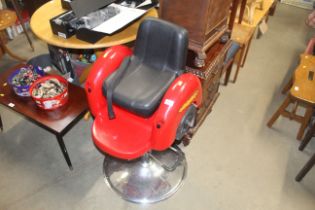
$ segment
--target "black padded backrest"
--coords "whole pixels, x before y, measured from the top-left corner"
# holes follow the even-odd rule
[[[177,75],[181,74],[185,66],[187,53],[188,43],[188,32],[183,28],[174,24],[155,18],[146,18],[141,24],[138,31],[137,36],[135,47],[134,55],[142,62],[151,67],[157,70],[164,70],[175,71]]]

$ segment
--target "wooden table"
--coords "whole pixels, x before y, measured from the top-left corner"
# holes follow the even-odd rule
[[[0,74],[0,104],[22,115],[27,119],[48,131],[55,135],[57,139],[59,145],[64,157],[70,169],[72,170],[72,165],[65,145],[63,140],[63,136],[82,118],[87,111],[88,107],[85,93],[83,89],[70,83],[68,87],[69,95],[68,103],[64,106],[52,111],[47,111],[40,109],[30,97],[21,97],[16,95],[11,87],[7,83],[7,79],[10,74],[16,69],[24,65],[18,65],[7,70]],[[2,121],[0,115],[0,125],[1,131],[3,128]],[[13,104],[14,106],[9,105]]]
[[[124,44],[135,40],[136,38],[138,28],[143,19],[150,16],[153,17],[157,17],[158,15],[156,9],[150,9],[143,17],[136,21],[131,24],[121,31],[110,36],[106,36],[94,44],[89,43],[78,39],[74,36],[67,39],[62,38],[52,33],[51,27],[49,21],[52,18],[66,11],[61,6],[61,0],[52,0],[42,6],[37,10],[35,12],[31,18],[30,25],[32,30],[37,37],[51,45],[63,48],[78,49],[94,49],[105,48],[116,45]]]

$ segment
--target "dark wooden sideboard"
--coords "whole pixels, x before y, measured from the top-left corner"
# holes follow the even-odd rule
[[[189,34],[189,48],[197,53],[197,56],[195,58],[195,64],[198,66],[205,66],[205,61],[207,56],[206,53],[211,46],[227,31],[228,27],[228,22],[229,12],[232,0],[171,0],[160,0],[159,17],[174,23],[182,26],[188,30]]]
[[[225,43],[220,43],[218,40],[206,53],[205,66],[201,67],[196,67],[194,60],[195,56],[195,52],[190,50],[188,53],[186,68],[186,72],[190,72],[198,76],[201,80],[203,93],[202,104],[197,113],[196,125],[184,141],[184,145],[188,145],[193,135],[198,129],[212,109],[219,95],[219,90],[220,80],[224,66],[224,62],[227,52],[231,45],[231,40]]]
[[[225,42],[220,42],[223,35],[231,31],[235,16],[237,7],[240,0],[226,0],[222,1],[216,0],[160,0],[159,17],[163,19],[174,23],[187,29],[189,34],[189,50],[187,59],[186,70],[187,72],[191,72],[199,77],[201,81],[203,94],[202,104],[197,113],[196,125],[184,139],[184,144],[188,145],[192,137],[202,123],[210,112],[219,95],[219,88],[222,71],[224,67],[224,61],[227,52],[231,45],[231,40],[229,40],[229,36],[226,36]],[[230,10],[232,15],[229,22]]]

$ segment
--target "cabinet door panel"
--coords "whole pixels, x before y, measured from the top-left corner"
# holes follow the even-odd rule
[[[209,6],[208,12],[207,27],[207,32],[209,32],[213,30],[220,25],[221,25],[222,21],[227,21],[228,13],[229,15],[229,10],[232,0],[211,0]]]
[[[204,37],[207,19],[206,14],[207,10],[207,6],[205,6],[207,1],[201,0],[160,0],[160,18],[161,18],[179,25],[187,29],[189,33],[189,38],[195,40],[203,40]]]

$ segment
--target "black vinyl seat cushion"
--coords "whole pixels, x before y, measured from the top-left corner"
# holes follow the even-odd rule
[[[133,57],[132,56],[130,64],[127,68],[124,77],[120,81],[113,91],[113,103],[128,110],[129,111],[143,117],[148,117],[152,115],[157,108],[164,95],[168,88],[177,76],[175,72],[167,71],[158,71],[138,61],[133,61],[137,58]],[[117,71],[110,75],[103,85],[103,95],[107,94],[108,85],[111,83]]]
[[[183,28],[174,24],[155,18],[148,18],[141,23],[138,32],[134,51],[134,55],[125,59],[117,70],[106,79],[103,85],[103,94],[107,99],[109,118],[111,119],[116,118],[111,104],[115,104],[140,116],[144,117],[148,117],[152,115],[159,105],[165,93],[176,77],[182,74],[185,66],[188,46],[188,32]]]

